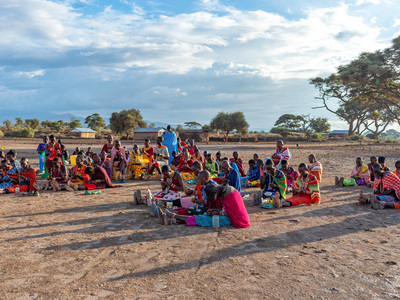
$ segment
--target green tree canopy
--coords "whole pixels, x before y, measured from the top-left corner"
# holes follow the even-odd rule
[[[196,128],[203,126],[200,123],[193,121],[189,122],[185,122],[184,124],[187,128],[192,129],[198,129]]]
[[[146,127],[147,125],[138,109],[131,109],[127,110],[123,110],[120,112],[113,112],[110,119],[110,129],[117,134],[127,133],[125,134],[129,135],[134,130],[138,127]]]
[[[24,123],[22,119],[23,118],[18,117],[14,119],[16,120],[16,121],[15,125],[18,126],[22,126]]]
[[[104,120],[98,113],[94,113],[94,114],[87,116],[84,123],[88,125],[88,128],[95,130],[99,128],[104,128],[106,124]]]
[[[11,121],[9,120],[5,120],[3,123],[3,125],[8,129],[6,130],[10,130],[12,125]]]
[[[176,128],[176,131],[183,131],[184,129],[182,125],[178,124]]]
[[[236,129],[238,132],[245,133],[247,132],[249,125],[246,120],[244,114],[241,112],[228,113],[220,112],[213,118],[210,124],[211,128],[214,129],[219,130],[224,132],[226,136],[227,137],[232,130]]]
[[[35,129],[37,129],[40,125],[40,120],[38,119],[26,119],[25,121],[25,125],[30,128]]]
[[[311,131],[319,133],[326,133],[330,131],[331,129],[331,127],[329,123],[327,118],[317,117],[315,118],[310,119],[309,123],[309,127],[311,130]]]
[[[72,129],[78,128],[82,128],[81,122],[80,120],[75,118],[76,117],[71,117],[71,121],[69,123],[69,128]],[[59,121],[58,124],[59,124],[61,128],[62,126],[62,125]]]
[[[305,117],[303,116],[291,114],[283,114],[285,115],[281,115],[275,123],[274,126],[280,127],[284,127],[288,128],[292,130],[296,130],[300,128],[301,128],[303,122],[305,122]]]

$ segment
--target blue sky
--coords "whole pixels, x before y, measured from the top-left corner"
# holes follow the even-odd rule
[[[321,105],[314,97],[318,94],[308,83],[310,77],[325,76],[335,71],[336,67],[349,61],[364,51],[374,51],[389,46],[392,39],[400,34],[400,2],[392,0],[304,1],[261,1],[249,0],[219,1],[213,0],[191,1],[70,0],[62,1],[27,0],[1,0],[0,5],[0,80],[0,120],[23,116],[47,118],[49,113],[56,114],[70,113],[83,118],[97,111],[107,120],[113,111],[132,108],[139,108],[146,120],[182,125],[185,121],[195,121],[205,124],[220,111],[243,111],[252,129],[269,129],[282,113],[306,114],[329,117],[333,128],[343,128],[343,124],[325,110],[312,110],[311,107]]]

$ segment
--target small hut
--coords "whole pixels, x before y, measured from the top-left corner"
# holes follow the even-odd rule
[[[93,130],[89,128],[76,128],[70,131],[70,135],[79,138],[95,138],[96,132]]]
[[[348,130],[334,130],[330,132],[329,133],[329,138],[347,138],[349,137],[349,133]]]
[[[166,130],[165,128],[161,127],[156,127],[154,128],[138,128],[134,131],[133,135],[134,140],[141,141],[146,140],[144,139],[149,139],[155,143],[157,137],[161,136]]]

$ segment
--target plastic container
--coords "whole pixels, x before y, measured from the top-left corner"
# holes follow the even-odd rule
[[[15,193],[19,193],[20,191],[20,189],[18,185],[15,189]]]
[[[212,218],[212,226],[215,227],[215,228],[220,227],[219,219],[219,215],[213,215]]]
[[[77,165],[76,164],[76,159],[77,155],[71,155],[70,158],[70,164],[73,166]]]
[[[167,202],[167,207],[168,209],[172,209],[173,207],[173,202]]]

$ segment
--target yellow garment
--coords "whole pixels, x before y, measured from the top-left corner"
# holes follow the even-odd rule
[[[188,180],[193,180],[195,177],[195,175],[187,172],[183,172],[181,173],[183,180],[187,181]]]
[[[74,174],[81,176],[85,174],[82,174],[82,169],[85,169],[86,167],[87,166],[82,166],[80,169],[77,165],[76,168],[76,172]],[[79,179],[75,179],[78,181],[73,180],[75,181],[70,181],[70,184],[75,185],[79,185],[83,184],[83,180]]]
[[[129,179],[133,177],[133,178],[138,179],[144,174],[146,173],[145,163],[143,161],[143,156],[139,156],[133,153],[130,153],[129,158],[130,158],[128,166],[128,172],[127,176]]]

